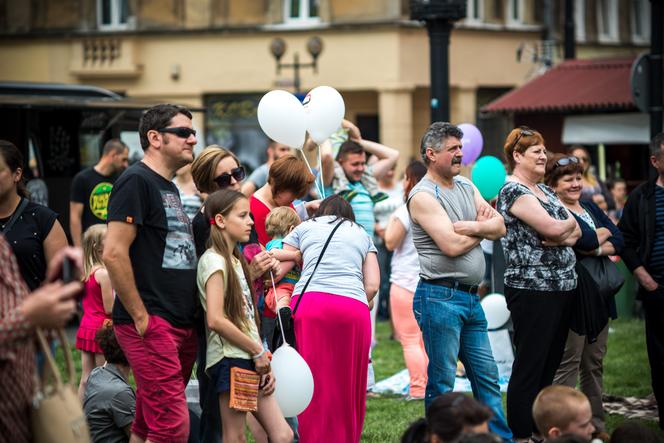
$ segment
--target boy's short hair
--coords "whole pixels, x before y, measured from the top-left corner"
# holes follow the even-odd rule
[[[268,236],[275,238],[283,238],[288,234],[290,227],[299,225],[301,221],[295,210],[287,206],[282,207],[278,207],[271,210],[268,215],[265,222],[265,229]]]
[[[532,411],[533,418],[538,429],[542,437],[546,438],[550,430],[555,427],[563,431],[569,427],[574,422],[577,417],[578,409],[571,406],[584,402],[588,402],[587,397],[581,392],[570,387],[561,385],[553,385],[542,389],[536,398],[533,404]]]

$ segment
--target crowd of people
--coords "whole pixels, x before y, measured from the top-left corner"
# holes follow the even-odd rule
[[[401,185],[394,179],[398,150],[362,138],[359,128],[345,119],[340,132],[346,140],[322,155],[320,171],[310,168],[299,153],[273,141],[268,147],[269,160],[248,177],[236,155],[214,144],[193,156],[197,138],[188,109],[166,103],[146,110],[138,127],[144,159],[127,167],[128,148],[118,140],[107,141],[98,164],[76,175],[71,189],[70,232],[75,248],[71,248],[54,211],[30,201],[22,181],[23,158],[11,142],[0,141],[0,254],[5,264],[0,271],[0,376],[0,429],[16,437],[12,441],[30,441],[30,406],[35,387],[32,375],[41,363],[33,344],[35,328],[61,327],[82,304],[83,313],[75,341],[83,359],[79,393],[93,441],[206,442],[244,442],[246,423],[257,442],[357,442],[361,439],[375,343],[375,317],[383,298],[411,378],[407,400],[423,400],[426,414],[405,431],[402,442],[589,442],[592,437],[611,442],[658,441],[645,430],[626,423],[608,436],[602,404],[602,367],[607,350],[608,320],[617,316],[613,296],[603,297],[587,270],[588,261],[620,256],[638,280],[645,314],[647,346],[656,400],[664,403],[664,291],[664,133],[652,139],[650,154],[658,178],[638,187],[626,198],[625,182],[616,180],[607,189],[592,172],[588,150],[576,146],[567,154],[548,154],[542,134],[531,128],[517,127],[508,134],[503,148],[510,175],[494,202],[486,202],[472,181],[462,176],[463,132],[451,123],[434,122],[422,137],[419,160],[409,162]],[[500,241],[505,258],[505,297],[512,319],[515,356],[505,410],[479,292],[486,273],[482,240]],[[271,369],[271,355],[283,338],[300,353],[312,372],[315,389],[310,405],[296,417],[284,417],[273,394],[277,383]],[[185,394],[195,364],[201,415],[192,420]],[[460,360],[474,397],[452,392]],[[60,280],[64,262],[77,264],[81,279],[66,283]],[[132,372],[137,391],[128,383]]]

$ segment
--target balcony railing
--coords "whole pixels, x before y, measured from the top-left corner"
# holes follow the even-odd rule
[[[98,37],[79,40],[73,42],[70,72],[80,78],[134,78],[140,76],[142,72],[142,65],[138,63],[138,45],[136,41],[130,38],[112,37]]]

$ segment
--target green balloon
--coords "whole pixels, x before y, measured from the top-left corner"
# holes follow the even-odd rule
[[[502,162],[497,158],[493,156],[485,156],[480,158],[476,161],[471,174],[472,180],[479,190],[483,198],[487,200],[491,200],[497,196],[506,179],[506,171]]]

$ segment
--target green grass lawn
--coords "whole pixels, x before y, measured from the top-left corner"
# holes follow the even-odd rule
[[[643,322],[638,320],[619,320],[611,323],[612,331],[609,336],[608,351],[605,361],[604,378],[605,392],[613,395],[645,397],[652,392],[650,384],[650,372],[646,352]],[[423,401],[406,402],[400,398],[367,398],[367,410],[362,438],[362,442],[398,442],[403,432],[411,422],[423,415]],[[388,322],[380,322],[377,326],[377,335],[378,343],[373,353],[373,358],[376,380],[381,380],[390,376],[404,368],[403,356],[400,344],[389,338],[390,331]],[[607,427],[610,432],[624,420],[622,416],[612,415],[607,417]],[[80,354],[74,349],[74,356],[77,372],[80,376]],[[58,349],[58,364],[64,369],[62,350]],[[656,428],[655,422],[646,422],[650,426]]]
[[[644,324],[638,320],[619,320],[611,323],[612,331],[609,336],[608,351],[604,363],[604,384],[606,393],[623,396],[636,396],[643,397],[651,393],[650,374],[645,345]],[[403,432],[410,423],[423,415],[423,401],[406,402],[399,398],[369,398],[367,402],[367,411],[362,439],[363,442],[398,442]],[[404,368],[403,355],[399,343],[389,339],[390,331],[388,322],[380,322],[377,326],[377,335],[378,343],[373,353],[373,358],[376,380],[381,380]],[[610,415],[607,419],[607,427],[610,432],[625,420],[622,416]],[[646,422],[650,427],[657,428],[656,422]]]

